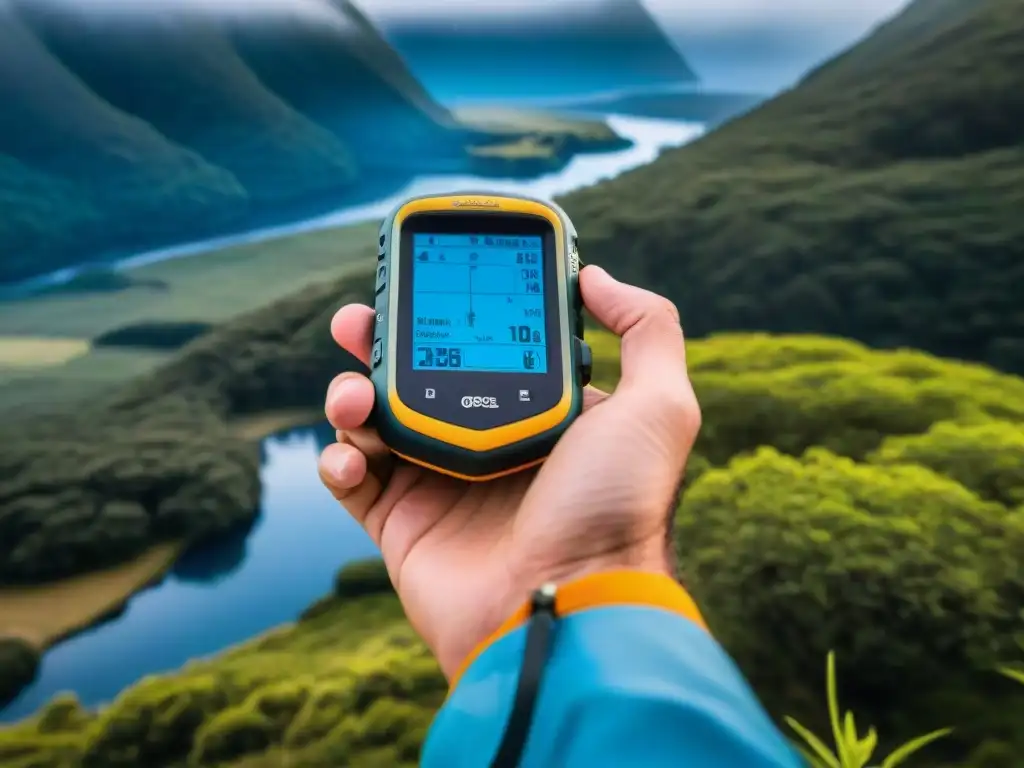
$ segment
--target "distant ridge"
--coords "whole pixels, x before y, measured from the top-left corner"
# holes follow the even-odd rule
[[[441,7],[424,8],[423,15],[379,20],[386,37],[415,70],[428,89],[443,102],[454,102],[557,97],[583,98],[610,91],[697,82],[697,75],[639,0],[584,0],[562,4],[552,1],[549,5],[524,6],[518,13],[489,10],[475,15],[461,14],[454,19]]]

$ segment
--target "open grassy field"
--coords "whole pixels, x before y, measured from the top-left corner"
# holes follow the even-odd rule
[[[367,223],[232,247],[136,268],[126,273],[127,280],[118,280],[116,288],[108,291],[64,289],[17,301],[0,302],[0,412],[45,410],[99,394],[170,359],[170,352],[144,349],[90,348],[90,341],[101,334],[142,322],[193,322],[218,323],[257,308],[316,283],[335,281],[353,267],[375,263],[376,223]]]
[[[14,588],[0,588],[0,636],[21,639],[40,652],[62,639],[89,626],[99,618],[119,608],[128,597],[161,576],[174,563],[181,551],[180,543],[167,542],[158,544],[134,558],[117,566],[80,575],[57,583]]]
[[[89,351],[89,344],[87,340],[73,338],[69,339],[23,336],[25,337],[0,337],[0,371],[23,368],[36,368],[62,364]]]

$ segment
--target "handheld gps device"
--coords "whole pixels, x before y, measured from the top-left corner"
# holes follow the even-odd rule
[[[488,480],[540,464],[582,408],[583,388],[591,379],[591,352],[583,340],[582,302],[578,280],[580,266],[575,228],[561,209],[548,202],[500,194],[470,193],[408,198],[389,215],[380,229],[375,302],[376,318],[370,371],[376,394],[372,420],[384,442],[399,458],[465,480]]]

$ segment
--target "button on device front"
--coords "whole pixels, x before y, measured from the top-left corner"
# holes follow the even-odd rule
[[[375,369],[382,362],[382,339],[377,339],[374,343],[372,353],[372,364]]]
[[[382,264],[378,268],[377,272],[376,291],[377,294],[381,293],[385,288],[386,284],[387,266]]]

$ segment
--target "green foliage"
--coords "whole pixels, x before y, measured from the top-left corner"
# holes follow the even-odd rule
[[[126,691],[97,716],[81,712],[72,699],[56,700],[37,717],[0,731],[0,764],[14,768],[180,768],[184,763],[197,768],[277,768],[286,763],[313,767],[415,765],[422,739],[436,710],[446,695],[447,686],[435,662],[407,624],[394,594],[332,600],[319,616],[267,634],[212,661],[195,662],[172,676],[147,678]]]
[[[40,661],[39,654],[34,648],[22,640],[15,638],[0,637],[0,708],[14,698],[22,688],[29,684],[34,678]]]
[[[869,457],[870,462],[882,464],[909,463],[923,465],[957,481],[984,498],[999,502],[1008,507],[1024,504],[1024,426],[1000,422],[985,422],[970,425],[942,422],[932,426],[926,434],[916,436],[887,438],[878,450]]]
[[[899,45],[857,46],[841,67],[825,67],[806,82],[686,146],[663,152],[654,163],[559,199],[581,233],[581,256],[620,277],[666,294],[677,303],[691,338],[728,330],[817,333],[858,339],[877,347],[915,347],[948,357],[979,360],[1008,371],[1024,372],[1024,322],[1019,299],[1024,293],[1024,264],[1019,257],[1024,232],[1024,124],[1020,119],[1024,89],[1024,19],[1017,0],[979,0],[919,32],[901,33]],[[917,0],[906,14],[928,13],[936,0]]]
[[[39,713],[36,726],[41,734],[81,731],[94,717],[85,710],[74,694],[59,694],[50,701]]]
[[[191,765],[199,766],[229,761],[244,755],[265,750],[272,743],[275,733],[274,723],[262,713],[249,707],[242,706],[221,711],[201,727],[196,734],[196,745],[189,761]]]
[[[320,285],[224,325],[194,341],[166,366],[74,411],[22,420],[8,418],[0,427],[0,582],[32,582],[69,575],[124,560],[162,539],[200,540],[255,516],[259,494],[259,444],[239,436],[230,428],[231,419],[276,408],[318,406],[333,375],[358,363],[339,349],[324,329],[341,302],[364,299],[373,278],[359,270],[347,280]]]
[[[838,454],[860,459],[879,446],[886,437],[922,434],[938,421],[953,420],[969,423],[999,419],[1024,425],[1024,381],[985,368],[943,360],[912,351],[876,352],[850,341],[805,336],[775,337],[762,334],[735,334],[688,342],[688,363],[705,421],[695,450],[717,465],[740,453],[766,444],[796,456],[811,446],[823,446]]]
[[[334,586],[334,594],[339,598],[355,598],[373,594],[388,593],[393,592],[393,587],[390,577],[382,559],[378,558],[352,562],[341,568],[336,576]]]
[[[1021,684],[1024,685],[1024,671],[1022,671],[1006,667],[1004,667],[999,670],[1004,676]]]
[[[149,321],[116,328],[99,335],[92,340],[93,346],[133,347],[159,349],[178,349],[211,330],[211,324],[203,322],[173,321]]]
[[[821,656],[836,648],[854,707],[892,739],[929,728],[937,711],[958,729],[954,751],[976,744],[994,724],[993,711],[1010,720],[1024,716],[1024,697],[1004,690],[985,690],[983,670],[1019,653],[1024,621],[1020,611],[1024,586],[1019,560],[1024,549],[1024,516],[982,499],[953,480],[917,465],[864,466],[816,447],[799,459],[763,447],[755,455],[736,458],[726,468],[707,471],[686,493],[676,521],[679,560],[684,579],[704,609],[714,631],[741,666],[771,711],[791,713],[804,723],[820,722],[820,711],[807,687]]]
[[[793,718],[786,717],[787,723],[806,743],[810,750],[800,749],[803,755],[812,768],[865,768],[873,755],[878,743],[877,732],[870,727],[863,737],[859,733],[853,712],[848,711],[841,718],[837,689],[834,653],[830,652],[827,658],[826,684],[828,711],[835,751],[830,750],[816,735]],[[949,734],[953,730],[948,728],[934,731],[911,740],[895,750],[883,762],[880,768],[895,768],[905,763],[908,758],[932,742]]]
[[[200,726],[230,705],[229,689],[213,673],[191,675],[179,680],[152,677],[145,679],[121,695],[98,719],[90,728],[82,759],[82,768],[129,768],[140,765],[160,765],[188,757]]]

